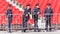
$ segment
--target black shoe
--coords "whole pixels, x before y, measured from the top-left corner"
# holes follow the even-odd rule
[[[49,32],[52,32],[52,30],[49,30]]]
[[[33,30],[35,31],[33,32],[39,32],[37,31]]]
[[[48,30],[45,31],[48,32]]]
[[[13,33],[10,31],[8,31],[8,33]]]
[[[26,32],[26,29],[24,29],[24,32]]]
[[[26,29],[25,29],[23,30],[22,31],[22,32],[26,32]]]
[[[51,32],[52,30],[50,27],[49,31]]]
[[[36,29],[34,29],[34,32],[36,32]]]
[[[34,32],[37,32],[35,29]]]
[[[38,32],[41,32],[41,30],[38,30]]]

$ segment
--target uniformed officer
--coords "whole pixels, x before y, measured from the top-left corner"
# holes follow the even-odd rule
[[[11,32],[11,28],[10,30],[11,26],[12,20],[13,15],[12,17],[12,11],[10,7],[11,7],[10,3],[8,6],[8,9],[6,13],[6,17],[8,22],[8,30],[6,31]]]
[[[21,20],[23,20],[22,24],[23,30],[22,28],[22,32],[26,32],[26,31],[28,24],[29,16],[31,12],[30,4],[28,4],[24,10],[23,19]]]
[[[51,23],[52,11],[53,11],[51,7],[50,8],[50,4],[48,4],[47,8],[45,10],[44,15],[45,13],[46,25],[46,31],[48,31],[48,24],[49,26],[49,31],[51,31]]]
[[[35,33],[38,28],[38,16],[40,13],[40,11],[39,4],[36,4],[34,9],[33,12],[34,24],[34,31]]]

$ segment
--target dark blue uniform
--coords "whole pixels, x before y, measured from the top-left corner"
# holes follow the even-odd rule
[[[51,29],[51,21],[52,13],[52,9],[50,8],[51,9],[46,8],[44,14],[45,14],[46,24],[46,30],[48,31],[48,23],[50,28],[49,29],[50,31]]]
[[[32,13],[31,12],[31,8],[27,9],[26,7],[24,10],[24,14]]]
[[[25,9],[22,21],[23,21],[22,24],[23,30],[21,31],[25,32],[27,28],[29,18],[29,14],[27,13],[31,13],[31,9]],[[28,14],[28,16],[25,15]]]
[[[38,16],[39,14],[36,14],[39,12],[40,13],[40,8],[35,8],[33,12],[34,24],[34,31],[36,31],[38,27]]]
[[[10,30],[12,19],[12,10],[10,9],[8,9],[6,13],[6,17],[8,21],[8,31],[11,32]]]
[[[28,14],[28,20],[29,18],[29,14],[31,14],[31,8],[27,9],[26,7],[24,13],[25,15]]]
[[[25,32],[27,28],[28,22],[27,24],[28,20],[28,16],[24,15],[23,14],[22,21],[23,21],[22,24],[22,32]]]

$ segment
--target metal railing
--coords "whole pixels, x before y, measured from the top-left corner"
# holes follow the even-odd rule
[[[16,30],[21,29],[19,30],[23,29],[22,26],[23,25],[19,23],[21,22],[19,22],[22,17],[22,15],[14,14],[13,13],[12,23],[14,22],[15,24],[11,24],[11,30]],[[53,14],[53,15],[51,18],[52,20],[51,19],[52,24],[51,22],[52,27],[51,28],[55,30],[58,30],[56,29],[60,28],[60,23],[59,18],[60,14]],[[0,29],[2,29],[4,30],[2,31],[7,30],[7,21],[8,23],[6,16],[7,15],[1,14],[0,15]],[[35,29],[34,24],[29,24],[28,22],[28,24],[27,27],[28,25],[27,29],[29,30],[30,29],[34,29],[34,27]],[[41,15],[38,20],[40,19],[41,21],[39,22],[43,22],[46,23],[45,17],[41,17]],[[52,14],[45,14],[46,15],[52,15]],[[58,17],[58,18],[57,19],[57,17]],[[32,19],[33,19],[33,18],[32,17]],[[56,20],[56,21],[55,22],[55,20]],[[43,27],[43,29],[44,29],[44,28]]]

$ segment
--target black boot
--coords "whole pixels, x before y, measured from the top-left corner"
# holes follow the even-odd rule
[[[50,27],[49,29],[50,33],[52,31]]]
[[[22,32],[26,32],[26,29],[23,29]]]
[[[41,29],[38,29],[38,32],[41,32]]]

